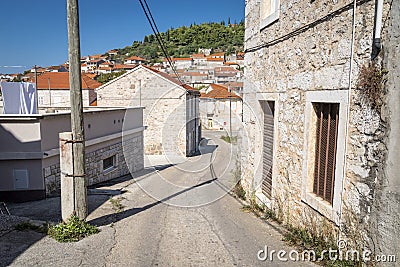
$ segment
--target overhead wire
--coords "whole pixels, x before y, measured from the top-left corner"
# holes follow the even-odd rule
[[[184,84],[177,72],[175,67],[168,53],[167,49],[166,49],[162,39],[161,40],[161,35],[159,31],[156,23],[149,7],[146,0],[139,0],[139,1],[147,19],[158,42],[165,56],[175,75],[179,81],[180,85]],[[144,2],[145,4],[142,3]]]

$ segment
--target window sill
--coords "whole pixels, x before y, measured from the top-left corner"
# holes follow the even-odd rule
[[[108,174],[116,170],[117,170],[117,166],[112,166],[114,167],[110,167],[104,170],[103,171],[104,176],[106,174]]]
[[[308,192],[304,195],[303,195],[301,200],[306,204],[321,214],[328,219],[332,221],[336,222],[335,217],[335,212],[332,205],[328,203],[328,202],[317,196],[314,193]]]
[[[263,18],[260,22],[260,31],[264,29],[275,22],[279,19],[279,10],[276,11],[264,19]]]

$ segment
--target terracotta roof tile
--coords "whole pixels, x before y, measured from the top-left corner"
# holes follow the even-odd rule
[[[130,60],[143,61],[147,61],[145,59],[137,56],[132,56],[130,57],[125,59],[125,61]]]
[[[222,58],[213,58],[207,57],[207,61],[215,61],[222,62],[225,60]]]
[[[194,58],[205,58],[207,57],[203,54],[192,54],[191,57]]]
[[[48,89],[49,87],[49,78],[50,80],[50,89],[64,89],[68,90],[70,89],[69,80],[69,72],[47,72],[38,76],[37,82],[38,84],[38,89]],[[95,89],[101,85],[100,83],[92,79],[85,74],[83,73],[81,74],[82,78],[82,89]]]
[[[241,99],[241,97],[237,95],[233,92],[229,92],[227,87],[222,85],[214,84],[212,84],[210,85],[212,90],[207,93],[202,93],[200,97],[202,98],[206,98],[225,99],[233,98],[237,99]]]
[[[119,64],[115,64],[114,67],[114,69],[133,69],[137,67],[137,65],[131,65]]]
[[[190,58],[171,58],[171,61],[191,61],[194,59]],[[163,61],[166,62],[168,61],[165,57]]]

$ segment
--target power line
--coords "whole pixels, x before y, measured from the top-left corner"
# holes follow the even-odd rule
[[[145,5],[144,5],[142,0],[139,0],[140,3],[148,21],[152,29],[153,33],[154,33],[159,44],[168,62],[177,78],[181,84],[185,84],[184,83],[179,76],[171,59],[166,49],[160,36],[161,36],[153,16],[148,5],[146,0],[144,0]]]

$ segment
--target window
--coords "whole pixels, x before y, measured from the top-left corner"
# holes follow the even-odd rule
[[[39,96],[38,99],[38,103],[39,105],[43,105],[44,103],[44,97],[43,96]]]
[[[116,163],[116,155],[113,155],[113,156],[103,159],[103,171],[108,171],[113,169],[114,167],[115,169]]]
[[[333,199],[335,176],[335,166],[338,130],[339,116],[339,104],[335,103],[312,103],[315,111],[316,119],[315,157],[314,172],[313,193],[332,204]]]
[[[305,93],[305,99],[304,146],[303,163],[302,196],[302,201],[315,210],[330,220],[338,224],[340,223],[340,211],[342,203],[342,199],[343,185],[345,177],[345,152],[348,104],[348,90],[310,90]]]
[[[266,27],[277,20],[279,17],[279,8],[280,4],[279,0],[261,0],[260,15],[260,28],[262,29]]]
[[[270,199],[272,198],[272,180],[273,158],[273,154],[274,132],[274,124],[275,102],[273,101],[262,101],[261,103],[264,115],[263,143],[263,174],[262,187],[262,191],[265,196]]]

